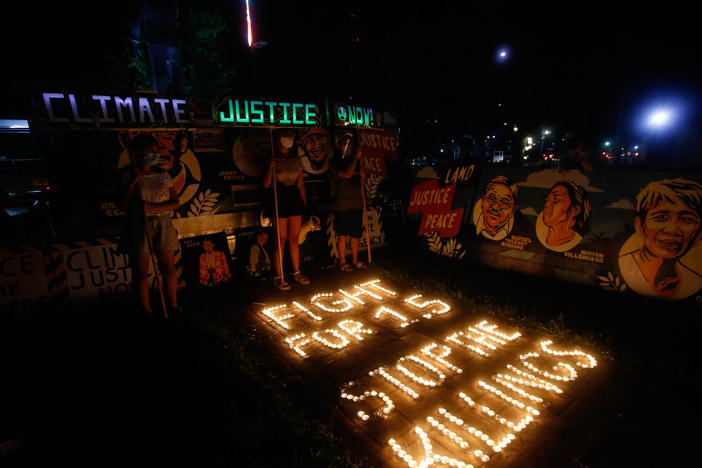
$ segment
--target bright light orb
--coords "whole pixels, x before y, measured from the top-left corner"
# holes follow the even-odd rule
[[[671,123],[672,117],[672,112],[667,109],[656,109],[650,113],[647,120],[648,126],[652,128],[661,128],[665,127]]]

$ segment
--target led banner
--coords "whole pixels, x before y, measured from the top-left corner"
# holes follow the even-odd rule
[[[39,121],[52,126],[67,125],[98,128],[175,126],[179,127],[216,125],[258,127],[322,127],[322,106],[316,102],[304,102],[288,100],[274,100],[234,98],[228,98],[213,101],[207,98],[168,97],[154,94],[121,95],[113,94],[88,94],[48,92],[40,94],[35,100],[35,107],[39,115]]]
[[[441,238],[456,236],[460,230],[464,209],[463,207],[457,210],[451,209],[456,189],[456,184],[440,187],[436,180],[430,180],[414,186],[408,206],[408,214],[423,212],[418,235],[438,231]]]
[[[317,127],[322,125],[320,107],[318,103],[269,100],[254,100],[235,98],[220,101],[214,104],[214,118],[216,123],[224,125],[247,126],[302,127]]]
[[[349,103],[331,103],[329,107],[329,116],[331,125],[340,126],[350,126],[354,127],[379,128],[382,124],[379,112],[375,108],[367,106],[362,106]]]
[[[321,127],[325,125],[359,128],[382,128],[381,115],[377,108],[347,103],[329,103],[327,108],[320,102],[255,98],[231,97],[220,99],[212,99],[204,97],[163,96],[155,93],[145,92],[131,94],[103,93],[88,94],[64,92],[43,92],[34,99],[39,121],[50,126],[73,126],[107,128],[137,126],[146,127],[169,126],[183,127],[212,125],[256,127]],[[391,152],[388,157],[396,160],[396,140],[392,143],[393,135],[368,135],[368,146]]]
[[[41,120],[51,125],[73,125],[98,127],[133,126],[185,126],[191,123],[192,113],[189,108],[187,99],[181,97],[173,98],[155,95],[137,95],[91,94],[87,95],[68,93],[42,93],[35,102],[35,107],[39,114]]]

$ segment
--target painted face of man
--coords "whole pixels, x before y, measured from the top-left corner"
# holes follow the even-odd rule
[[[175,141],[177,136],[177,132],[157,132],[155,135],[159,143],[159,153],[161,156],[159,164],[159,167],[164,170],[171,170],[173,167],[175,162],[174,153],[176,149],[175,146]]]
[[[319,133],[314,133],[305,138],[303,145],[305,153],[312,159],[317,162],[323,161],[326,157],[327,145],[327,136]]]
[[[572,227],[575,223],[575,218],[580,212],[581,208],[573,203],[565,186],[558,185],[550,191],[546,198],[543,214],[543,221],[546,226],[552,227],[562,223],[566,223],[568,227]]]
[[[515,201],[511,191],[505,184],[492,184],[482,198],[482,204],[483,218],[486,225],[494,229],[498,228],[505,224],[513,214],[515,209]]]
[[[676,199],[672,202],[664,200],[647,212],[644,221],[636,216],[635,221],[637,231],[643,237],[646,250],[656,256],[668,259],[677,258],[685,254],[695,241],[700,231],[701,221],[696,211],[692,209],[679,199]]]

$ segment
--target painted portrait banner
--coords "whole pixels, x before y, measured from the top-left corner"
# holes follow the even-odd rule
[[[702,249],[699,241],[702,230],[702,176],[680,173],[626,171],[616,172],[517,168],[486,166],[477,181],[478,192],[474,194],[472,209],[463,220],[460,235],[446,236],[431,231],[431,221],[423,218],[419,234],[425,236],[429,250],[444,256],[476,261],[500,268],[507,268],[611,290],[676,300],[699,297],[702,290]],[[408,213],[435,213],[446,209],[452,196],[467,198],[472,190],[461,186],[456,175],[454,184],[442,186],[440,182],[454,180],[455,168],[438,177],[418,184],[412,192]]]
[[[334,150],[328,129],[312,127],[304,129],[298,130],[295,139],[295,143],[297,147],[297,153],[302,164],[306,179],[320,179],[324,177],[328,171],[329,167],[329,161],[333,154]]]
[[[407,215],[423,212],[418,235],[422,235],[426,233],[437,231],[442,238],[456,236],[460,230],[464,209],[451,210],[456,189],[456,184],[440,187],[436,180],[430,180],[417,185],[413,188],[408,207]]]
[[[702,288],[702,249],[698,246],[702,224],[702,185],[696,181],[680,178],[655,180],[645,186],[636,197],[636,210],[634,216],[634,232],[621,247],[618,258],[618,265],[621,275],[630,289],[639,294],[672,299],[683,299],[698,293]]]

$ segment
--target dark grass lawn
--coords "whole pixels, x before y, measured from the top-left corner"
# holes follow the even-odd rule
[[[147,319],[120,308],[49,314],[2,329],[3,395],[0,437],[5,444],[5,453],[0,455],[0,466],[186,466],[195,467],[233,466],[298,467],[363,466],[351,459],[346,445],[294,404],[294,398],[307,399],[315,390],[302,387],[291,393],[278,381],[245,329],[236,329],[239,324],[231,307],[231,297],[214,295],[194,308],[195,318],[171,317],[169,321]],[[227,326],[212,322],[216,306],[229,309],[218,317]]]
[[[21,321],[2,321],[2,404],[0,416],[0,442],[4,442],[0,466],[262,466],[299,467],[362,466],[365,462],[351,456],[345,441],[327,432],[331,407],[320,402],[331,400],[303,382],[285,388],[274,362],[268,360],[266,350],[246,326],[237,307],[248,305],[251,292],[245,288],[216,290],[204,298],[183,293],[188,314],[165,322],[138,316],[124,304],[80,312],[55,309]],[[541,330],[613,359],[617,377],[617,396],[605,410],[607,422],[586,459],[573,460],[573,466],[660,466],[664,460],[685,460],[696,431],[690,432],[682,425],[686,420],[696,422],[700,409],[695,400],[702,389],[697,360],[702,307],[696,303],[674,303],[529,277],[514,272],[493,270],[420,253],[413,240],[374,253],[374,266],[395,283],[438,292],[466,309],[474,309],[526,329]]]

